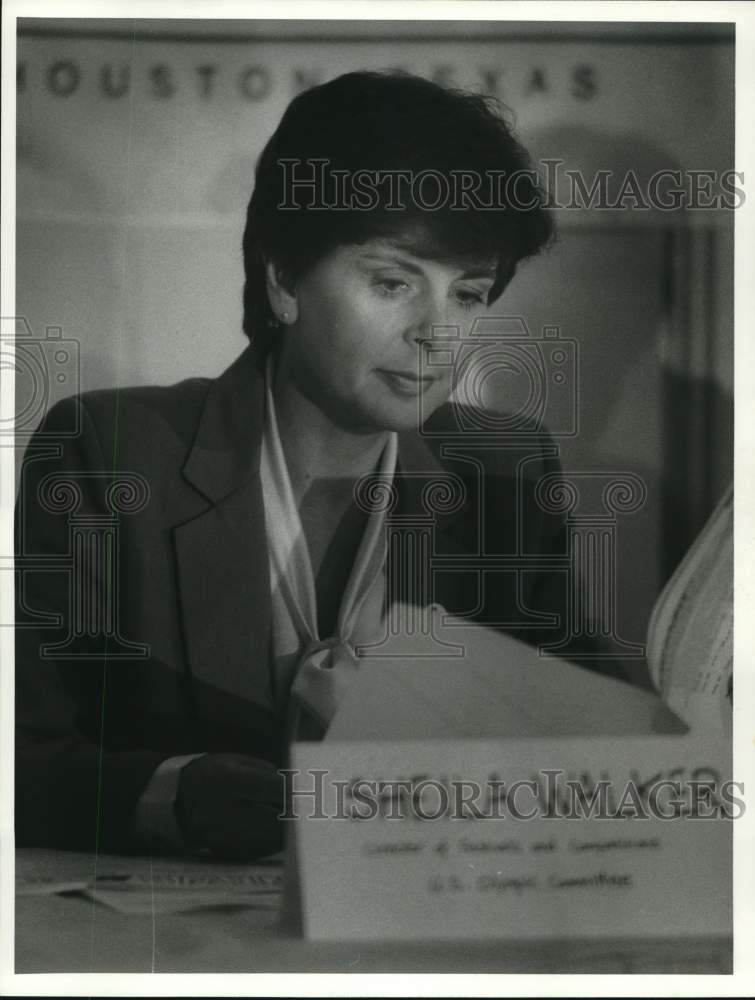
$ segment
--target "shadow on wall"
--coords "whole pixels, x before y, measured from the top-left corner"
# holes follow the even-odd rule
[[[93,173],[82,173],[80,162],[71,160],[64,147],[48,135],[42,140],[19,124],[17,139],[17,155],[16,202],[19,215],[31,213],[52,218],[63,213],[73,213],[85,215],[95,215],[106,208],[105,188]]]
[[[206,202],[209,209],[220,214],[243,213],[251,196],[254,186],[256,159],[251,156],[237,153],[227,159],[221,168],[215,175],[206,192]]]
[[[558,206],[577,206],[557,209],[558,241],[551,258],[579,256],[581,266],[576,276],[571,267],[569,280],[582,301],[575,302],[576,295],[569,294],[558,301],[551,300],[556,323],[564,304],[572,321],[571,308],[578,304],[580,311],[571,333],[580,340],[582,389],[587,396],[582,414],[583,433],[592,441],[598,441],[633,371],[633,363],[645,353],[658,358],[657,345],[668,305],[666,246],[660,245],[659,237],[670,227],[684,226],[684,212],[661,213],[625,208],[578,207],[590,204],[590,191],[602,171],[606,176],[604,205],[613,205],[626,191],[625,206],[633,205],[626,178],[636,178],[637,191],[648,192],[651,179],[659,171],[679,170],[682,166],[665,151],[640,136],[559,124],[533,133],[529,145],[539,166],[557,181],[548,190]],[[564,264],[559,260],[556,267],[563,272]]]
[[[721,253],[704,262],[709,271],[702,277],[716,287],[701,289],[695,262],[690,262],[691,220],[687,210],[597,209],[558,210],[560,240],[551,257],[560,281],[556,299],[549,289],[545,294],[557,320],[561,316],[581,345],[582,450],[600,454],[626,453],[626,439],[636,441],[636,461],[650,456],[652,469],[661,473],[664,508],[664,576],[669,575],[727,487],[733,472],[733,398],[730,389],[715,376],[731,353],[733,318],[730,312],[731,285]],[[537,162],[551,161],[549,176],[558,178],[553,192],[558,205],[585,203],[600,171],[606,173],[607,204],[615,203],[624,191],[626,206],[634,205],[633,191],[650,203],[653,196],[671,205],[677,181],[668,174],[700,166],[679,162],[662,148],[635,134],[559,125],[535,132],[527,141]],[[733,232],[711,216],[710,227],[718,227],[718,241],[733,240]],[[673,368],[664,362],[669,334],[676,338]],[[693,370],[692,353],[707,357],[708,371]],[[572,253],[581,260],[578,273],[566,262]],[[566,171],[582,179],[582,192]],[[659,448],[660,465],[652,458]],[[654,188],[651,180],[664,172]],[[699,233],[701,218],[694,219]]]
[[[50,405],[77,390],[117,384],[117,353],[112,346],[122,310],[124,283],[123,228],[107,223],[109,207],[105,187],[93,172],[82,172],[80,162],[73,162],[64,149],[52,136],[38,137],[19,126],[16,184],[17,224],[17,313],[27,321],[35,339],[44,340],[46,327],[60,328],[63,337],[75,340],[79,346],[79,366],[75,383],[51,380],[49,388]]]
[[[642,643],[653,602],[731,478],[733,403],[730,390],[716,380],[718,351],[723,359],[729,355],[733,319],[722,310],[717,318],[691,297],[692,271],[675,287],[675,276],[689,267],[689,225],[684,213],[593,209],[558,210],[559,239],[548,253],[524,265],[498,306],[506,316],[523,316],[533,337],[541,337],[544,326],[557,327],[562,340],[575,342],[579,363],[574,379],[579,419],[578,434],[558,437],[564,469],[592,472],[599,478],[607,473],[627,471],[640,477],[647,486],[647,500],[641,511],[619,520],[618,599],[619,634],[626,640]],[[544,160],[561,160],[554,193],[558,204],[571,204],[572,192],[565,170],[577,171],[588,192],[598,171],[608,171],[607,202],[615,201],[630,170],[642,192],[658,170],[680,170],[682,165],[653,144],[638,136],[558,125],[526,136],[526,143],[541,166]],[[706,340],[709,372],[693,372],[685,360],[691,336]],[[489,403],[504,413],[522,391],[501,377]],[[711,272],[720,298],[727,299],[725,267],[714,260]],[[672,371],[666,360],[672,332],[679,352]],[[543,419],[553,432],[561,432],[546,404]],[[695,331],[684,324],[694,318]]]

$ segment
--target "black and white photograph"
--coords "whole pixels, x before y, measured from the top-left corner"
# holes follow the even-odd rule
[[[223,974],[242,974],[246,995],[370,995],[379,974],[402,974],[388,990],[462,995],[535,988],[549,995],[586,995],[604,974],[613,993],[650,974],[655,995],[745,989],[752,928],[752,686],[742,593],[753,548],[744,501],[752,434],[741,410],[752,228],[749,151],[753,4],[153,4],[16,3],[4,12],[2,400],[3,976],[10,992],[31,993],[65,973],[54,992],[141,991],[139,974],[162,973],[158,987],[223,992]],[[443,975],[484,973],[493,985],[444,984]]]

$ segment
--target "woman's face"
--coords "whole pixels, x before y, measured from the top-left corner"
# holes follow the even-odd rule
[[[359,433],[415,428],[448,399],[453,387],[453,364],[428,365],[428,337],[450,335],[456,328],[461,339],[468,335],[475,318],[487,311],[487,297],[495,277],[494,265],[465,266],[420,258],[391,240],[377,239],[362,244],[338,247],[320,260],[296,285],[297,321],[287,328],[279,362],[279,376],[293,381],[298,391],[321,409],[338,426]],[[450,343],[437,345],[448,353]]]

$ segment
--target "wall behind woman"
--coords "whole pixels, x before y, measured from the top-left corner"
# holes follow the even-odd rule
[[[495,95],[513,110],[519,135],[539,160],[550,160],[561,204],[569,204],[567,169],[578,170],[590,185],[599,170],[611,171],[614,198],[618,179],[634,170],[643,182],[664,168],[721,172],[733,168],[733,37],[715,26],[498,23],[70,21],[20,21],[18,47],[17,314],[26,321],[19,330],[48,365],[50,381],[34,401],[24,400],[25,374],[18,367],[19,403],[31,425],[46,404],[79,388],[175,381],[194,374],[217,375],[245,346],[241,331],[241,233],[257,155],[296,91],[350,70],[398,68]],[[620,523],[619,632],[629,641],[642,642],[653,599],[731,477],[733,237],[731,211],[647,211],[627,197],[619,209],[559,209],[560,241],[545,257],[524,267],[495,311],[524,319],[530,336],[538,340],[547,326],[575,348],[579,431],[558,438],[567,470],[632,471],[648,484],[644,507]],[[487,386],[486,403],[507,410],[522,387],[502,377]],[[564,415],[546,410],[545,420],[558,434]],[[74,348],[62,354],[53,345],[60,337]]]

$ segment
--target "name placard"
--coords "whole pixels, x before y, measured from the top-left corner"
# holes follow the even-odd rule
[[[292,748],[288,807],[294,829],[304,931],[309,938],[326,940],[519,939],[622,937],[726,936],[732,933],[732,822],[744,812],[743,787],[729,779],[730,763],[723,748],[691,736],[642,737],[298,744]]]

